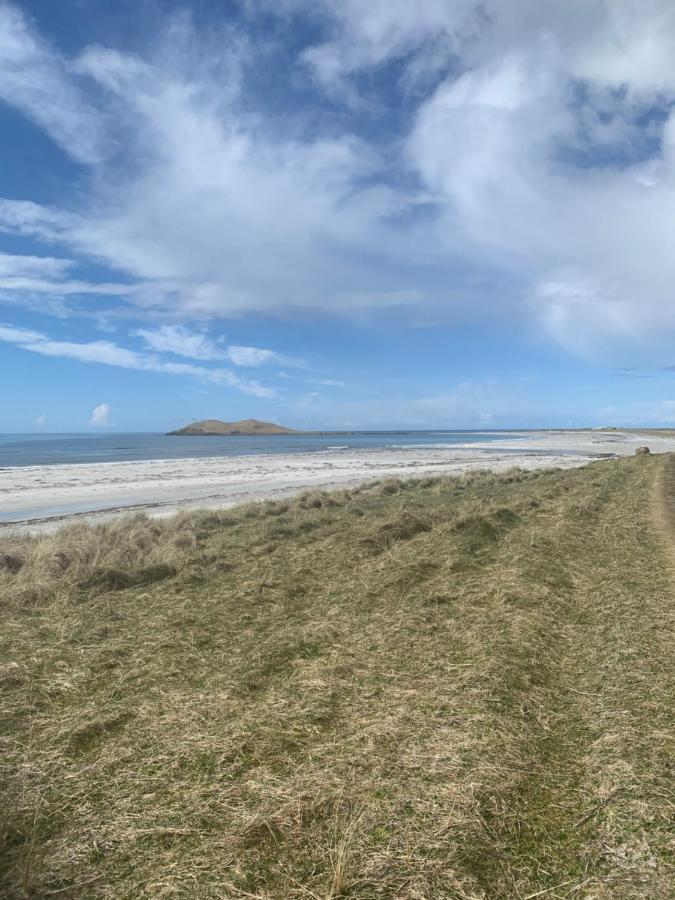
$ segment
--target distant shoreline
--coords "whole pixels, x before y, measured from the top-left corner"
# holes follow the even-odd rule
[[[186,435],[179,435],[177,430],[168,432],[159,430],[143,431],[115,431],[111,430],[85,431],[61,431],[57,432],[39,431],[17,432],[0,432],[0,438],[15,437],[47,438],[70,437],[80,437],[144,435],[149,436],[232,437],[261,437],[265,438],[278,437],[282,438],[310,436],[432,434],[493,434],[497,435],[516,434],[577,434],[581,433],[596,434],[616,434],[670,436],[675,434],[675,428],[609,428],[589,427],[570,428],[554,427],[524,428],[448,428],[386,429],[341,429],[297,430],[286,433],[256,434],[246,434],[242,432],[225,434],[205,433]]]
[[[0,470],[0,530],[50,530],[69,521],[100,520],[128,512],[143,512],[156,516],[194,508],[222,508],[249,501],[282,497],[307,489],[355,486],[376,478],[451,475],[486,469],[502,471],[516,467],[527,469],[576,467],[609,456],[633,455],[636,447],[646,442],[642,433],[549,431],[529,432],[526,440],[517,437],[525,432],[507,432],[490,442],[473,441],[452,445],[342,448],[304,452],[221,456],[8,467]],[[654,452],[675,451],[675,434],[652,436],[649,442]]]

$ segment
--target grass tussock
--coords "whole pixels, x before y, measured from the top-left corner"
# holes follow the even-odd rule
[[[675,523],[675,463],[652,457],[599,463],[567,472],[473,474],[454,479],[386,480],[354,491],[307,492],[296,499],[159,520],[133,517],[94,527],[77,525],[45,537],[4,539],[0,544],[0,793],[0,894],[9,898],[277,898],[430,900],[555,897],[601,900],[672,897],[673,855],[669,828],[673,797],[675,678],[672,640],[675,612],[668,546]]]
[[[81,524],[71,525],[51,535],[35,539],[24,537],[3,540],[4,548],[0,555],[0,583],[16,596],[37,600],[61,591],[79,588],[111,590],[151,583],[177,574],[188,562],[198,546],[200,528],[205,528],[202,522],[186,514],[167,520],[155,520],[139,515],[96,526]]]

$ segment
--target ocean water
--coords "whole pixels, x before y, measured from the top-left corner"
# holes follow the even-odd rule
[[[338,432],[300,435],[254,436],[173,436],[152,433],[80,434],[0,434],[0,467],[31,466],[49,464],[71,464],[159,459],[172,459],[322,451],[337,452],[360,448],[425,448],[451,446],[468,442],[488,443],[506,436],[515,440],[520,437],[504,432],[434,431]]]

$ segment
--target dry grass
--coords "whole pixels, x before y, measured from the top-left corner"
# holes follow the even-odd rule
[[[155,521],[137,517],[94,528],[78,526],[41,539],[5,540],[0,546],[1,649],[0,894],[17,898],[396,898],[672,898],[673,726],[673,590],[667,552],[649,506],[660,477],[660,496],[675,494],[661,458],[598,462],[581,470],[387,483],[330,494],[311,492],[296,500]]]

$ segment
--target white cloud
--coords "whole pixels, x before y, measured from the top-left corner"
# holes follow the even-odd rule
[[[30,329],[21,328],[9,325],[0,325],[0,341],[26,345],[41,341],[45,339],[43,335]]]
[[[40,414],[35,418],[34,423],[35,425],[40,426],[44,425],[46,422],[46,418],[47,418],[45,414]]]
[[[334,89],[356,90],[351,74],[402,60],[403,81],[419,74],[443,76],[434,91],[420,103],[407,143],[408,160],[438,207],[438,238],[448,251],[459,248],[468,260],[501,269],[507,279],[522,282],[516,293],[502,291],[502,313],[534,317],[551,335],[573,351],[597,356],[605,347],[643,346],[665,334],[675,337],[675,303],[670,291],[675,275],[668,225],[675,214],[675,117],[670,111],[675,99],[675,7],[665,0],[618,0],[609,4],[595,0],[548,4],[535,0],[488,0],[484,3],[442,0],[411,4],[404,0],[385,0],[364,5],[355,0],[339,4],[320,3],[331,23],[322,41],[302,55],[322,81]],[[309,13],[317,4],[302,0],[286,0],[284,7]],[[473,311],[477,318],[490,314],[490,307],[479,295]]]
[[[136,332],[151,349],[161,352],[168,352],[193,359],[212,360],[220,360],[227,357],[226,352],[212,341],[204,334],[192,332],[183,326],[173,325],[165,325],[155,330],[141,329]]]
[[[291,366],[304,366],[304,361],[284,356],[272,350],[246,346],[229,345],[225,346],[220,342],[213,342],[204,332],[194,332],[183,326],[177,325],[166,325],[154,330],[140,329],[134,333],[142,338],[149,348],[156,351],[170,353],[192,359],[207,360],[228,360],[238,367],[256,367],[271,362]]]
[[[274,398],[277,391],[254,380],[243,379],[228,369],[220,368],[213,369],[182,363],[166,362],[157,357],[138,353],[108,341],[79,342],[55,341],[41,333],[6,325],[0,325],[0,341],[13,343],[25,350],[52,357],[70,358],[86,363],[96,363],[123,368],[194,377],[214,384],[231,386],[242,392],[263,398]]]
[[[204,50],[186,19],[173,20],[153,61],[145,60],[92,46],[71,66],[57,70],[64,89],[86,75],[101,108],[115,112],[95,118],[105,123],[111,144],[123,141],[134,164],[128,169],[96,163],[96,188],[79,213],[40,206],[29,201],[0,201],[0,228],[56,244],[127,273],[137,286],[125,299],[139,312],[168,310],[188,318],[205,319],[254,311],[277,313],[281,310],[323,308],[340,311],[337,295],[361,297],[350,306],[370,305],[369,290],[375,295],[390,289],[359,255],[406,241],[393,232],[386,239],[387,219],[404,212],[416,202],[414,194],[387,186],[380,177],[383,160],[375,147],[347,132],[337,136],[308,138],[272,136],[237,92],[238,77],[231,78],[234,89],[223,91],[222,72],[202,63]],[[33,38],[45,66],[56,66],[54,50]],[[221,46],[221,59],[238,58],[239,47]],[[395,290],[407,290],[398,272]],[[182,42],[181,53],[171,53],[175,41]],[[86,120],[88,114],[77,106],[77,115]]]
[[[257,49],[229,29],[215,47],[202,41],[186,17],[172,19],[156,47],[142,58],[91,46],[75,60],[66,59],[42,39],[14,4],[0,5],[0,96],[37,122],[73,157],[91,166],[93,188],[77,210],[61,210],[23,201],[0,201],[0,228],[68,249],[66,255],[109,265],[126,276],[97,287],[73,277],[69,262],[54,256],[0,259],[1,296],[57,298],[97,292],[139,315],[200,322],[248,313],[287,314],[293,310],[438,319],[531,319],[571,351],[595,356],[610,348],[648,347],[657,361],[675,339],[675,266],[670,235],[675,212],[675,7],[666,0],[577,0],[556,4],[532,0],[347,0],[343,3],[249,0],[248,5],[311,16],[322,37],[301,53],[298,65],[347,102],[378,104],[361,89],[379,80],[360,77],[395,62],[401,75],[393,111],[413,121],[403,138],[376,143],[334,125],[322,135],[320,124],[299,112],[270,125],[246,92],[246,71]],[[240,366],[282,361],[272,350],[219,346],[201,334],[167,327],[141,333],[152,351],[212,361],[224,358]],[[132,165],[112,165],[100,148],[121,146]],[[116,354],[106,342],[95,342],[92,354]]]
[[[71,260],[27,255],[16,255],[0,252],[0,279],[11,278],[62,278],[74,264]]]
[[[279,361],[278,355],[272,351],[253,347],[237,346],[232,346],[228,348],[228,356],[234,364],[241,366],[258,366],[264,363],[274,361]]]
[[[396,59],[407,58],[404,71],[423,72],[431,63],[437,71],[454,60],[454,66],[476,67],[488,58],[496,60],[510,52],[521,51],[542,39],[558,41],[565,54],[569,69],[575,76],[605,85],[625,85],[648,91],[670,89],[675,83],[672,60],[675,11],[668,0],[584,0],[570,0],[563,4],[549,4],[536,0],[418,0],[413,5],[407,0],[372,0],[368,5],[356,0],[334,3],[329,0],[275,0],[274,4],[310,15],[318,10],[332,23],[327,40],[305,51],[303,57],[324,81],[332,82],[353,72],[377,67]]]
[[[147,369],[157,369],[153,360],[145,358],[134,352],[107,341],[98,341],[82,343],[50,340],[45,338],[24,346],[24,348],[46,356],[61,357],[66,357],[89,363],[99,363],[124,368]]]
[[[82,216],[56,208],[48,207],[26,200],[11,200],[0,197],[0,221],[4,230],[13,234],[34,236],[49,242],[60,243],[68,243],[79,230],[86,228],[86,219]]]
[[[110,419],[111,407],[106,403],[101,403],[92,410],[89,422],[90,425],[96,427],[108,426],[111,424]]]
[[[133,293],[134,289],[127,285],[101,282],[87,282],[75,280],[56,281],[33,277],[12,276],[10,277],[0,277],[0,290],[15,292],[21,295],[28,294],[47,294],[51,296],[65,297],[72,295],[98,295],[114,297],[124,296]]]
[[[352,99],[354,95],[345,78],[353,73],[382,65],[393,59],[408,57],[404,78],[415,81],[440,67],[456,49],[459,43],[472,35],[480,16],[480,6],[470,0],[416,0],[415,4],[406,0],[370,0],[369,4],[358,0],[344,0],[340,4],[328,0],[281,0],[281,5],[288,11],[300,12],[329,22],[328,39],[305,50],[300,58],[311,67],[319,80],[333,90],[338,89]],[[279,6],[279,0],[275,0],[274,6]]]
[[[70,71],[69,64],[32,29],[18,7],[11,3],[1,3],[0,8],[0,98],[17,107],[41,127],[75,159],[88,163],[97,162],[102,156],[103,140],[97,112],[85,99]]]
[[[570,4],[566,14],[546,12],[543,4],[533,17],[542,31],[510,32],[506,14],[496,13],[493,34],[483,47],[484,59],[474,47],[474,66],[458,78],[445,80],[420,108],[408,145],[411,162],[442,205],[451,211],[459,238],[470,254],[487,254],[510,271],[518,267],[526,280],[522,294],[530,297],[531,310],[552,335],[571,350],[595,356],[607,346],[643,346],[675,331],[675,305],[670,287],[674,273],[667,224],[675,214],[675,123],[669,110],[675,98],[675,75],[669,83],[644,72],[642,78],[625,83],[631,67],[619,66],[619,58],[641,56],[646,45],[651,46],[656,21],[666,29],[669,45],[675,47],[675,18],[654,14],[646,27],[613,29],[632,4],[618,2],[601,15],[599,6]],[[608,60],[606,73],[615,72],[611,110],[616,128],[601,128],[606,117],[596,115],[596,108],[608,103],[608,77],[589,86],[578,79],[589,76],[588,60],[596,53]],[[634,123],[656,111],[663,115],[651,145]],[[523,3],[510,5],[520,10],[533,8]]]
[[[286,356],[271,350],[247,346],[241,346],[231,345],[227,347],[227,356],[233,364],[243,367],[256,367],[268,363],[275,363],[288,366],[303,368],[305,364],[303,360]]]
[[[70,271],[76,266],[73,260],[48,256],[24,255],[9,254],[0,252],[0,302],[17,305],[58,316],[65,317],[73,312],[66,301],[70,298],[83,298],[100,297],[121,298],[135,294],[140,288],[131,284],[85,281],[70,277]],[[7,230],[13,230],[10,224]]]

